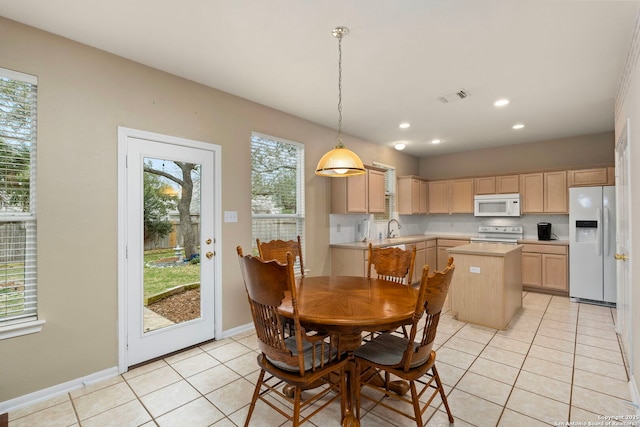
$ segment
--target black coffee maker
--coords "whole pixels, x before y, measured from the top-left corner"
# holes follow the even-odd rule
[[[548,222],[541,222],[537,224],[538,234],[538,240],[551,240],[551,226],[552,224]]]

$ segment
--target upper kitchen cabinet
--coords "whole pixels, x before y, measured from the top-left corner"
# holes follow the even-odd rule
[[[496,176],[496,194],[511,194],[520,192],[519,185],[519,175],[506,175],[502,176]]]
[[[398,190],[398,214],[428,214],[428,183],[426,180],[419,177],[411,176],[403,176],[397,178]]]
[[[481,177],[475,178],[475,195],[487,195],[496,194],[496,176],[489,176],[487,177]]]
[[[428,181],[428,208],[430,214],[445,213],[449,213],[449,183],[448,179],[443,181]]]
[[[550,172],[525,174],[520,175],[520,192],[522,196],[522,213],[553,213],[564,214],[568,213],[568,202],[567,171]]]
[[[568,179],[569,187],[590,186],[598,186],[615,185],[615,167],[605,167],[601,168],[586,169],[574,170],[568,170]]]
[[[429,213],[474,213],[474,178],[466,178],[460,179],[437,181],[429,181],[429,207]]]
[[[478,177],[474,179],[475,187],[475,194],[478,195],[504,194],[519,193],[519,175],[505,175],[503,176],[496,176]]]
[[[466,179],[458,179],[450,181],[450,213],[474,213],[474,178],[468,178]]]
[[[385,169],[369,166],[365,166],[367,173],[365,174],[340,178],[336,177],[331,179],[332,193],[331,212],[335,214],[360,213],[384,213],[385,209]]]

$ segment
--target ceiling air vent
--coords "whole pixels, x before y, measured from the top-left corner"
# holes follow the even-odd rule
[[[460,90],[455,92],[441,96],[438,98],[443,104],[459,101],[467,97],[468,97],[468,93],[464,90]]]

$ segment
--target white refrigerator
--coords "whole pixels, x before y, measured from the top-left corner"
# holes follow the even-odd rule
[[[599,186],[597,187],[576,187],[570,188],[570,212],[569,216],[570,246],[570,287],[569,292],[571,298],[596,302],[611,303],[616,303],[616,266],[614,257],[616,248],[615,215],[615,186]]]

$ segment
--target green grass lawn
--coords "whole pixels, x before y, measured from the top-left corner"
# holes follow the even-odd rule
[[[170,288],[186,284],[197,283],[200,281],[200,264],[195,264],[184,263],[174,267],[167,267],[161,268],[155,267],[151,267],[147,264],[160,260],[174,258],[176,253],[171,249],[161,250],[146,251],[144,257],[144,296],[147,297],[160,293]]]

